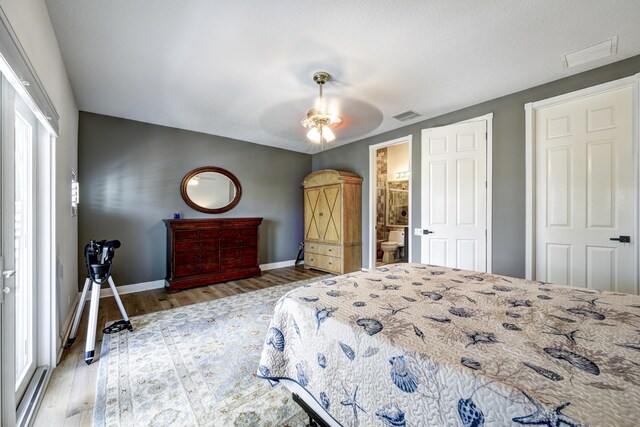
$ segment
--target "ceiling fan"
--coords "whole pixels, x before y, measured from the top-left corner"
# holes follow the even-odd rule
[[[331,76],[326,72],[320,71],[313,74],[313,79],[319,86],[319,106],[309,110],[306,117],[302,120],[301,124],[308,129],[307,138],[314,143],[324,145],[325,142],[329,143],[335,140],[335,135],[331,128],[341,123],[342,119],[338,116],[327,112],[324,105],[323,92],[323,85],[330,80]]]

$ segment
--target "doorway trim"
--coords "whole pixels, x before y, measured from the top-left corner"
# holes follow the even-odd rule
[[[412,158],[412,144],[413,134],[369,146],[369,228],[368,232],[369,238],[369,243],[368,264],[370,269],[375,269],[376,265],[376,205],[376,191],[377,187],[376,166],[376,151],[381,148],[407,143],[408,145],[408,167],[410,172],[409,187],[409,201],[408,205],[409,213],[409,218],[407,230],[409,234],[407,241],[408,241],[407,256],[408,262],[412,262],[412,227],[413,223],[412,206],[412,183],[413,179]]]
[[[640,253],[639,245],[640,229],[640,106],[640,73],[634,75],[535,102],[529,102],[524,105],[525,113],[525,155],[526,159],[525,172],[526,187],[525,192],[526,203],[525,262],[525,278],[529,280],[536,280],[535,273],[536,261],[535,257],[536,249],[535,245],[536,233],[535,227],[536,209],[535,195],[536,191],[536,169],[535,158],[536,154],[535,133],[535,114],[536,110],[555,104],[561,103],[627,86],[633,86],[632,117],[633,124],[632,149],[634,156],[635,199],[634,206],[634,224],[633,237],[636,244],[634,248],[635,260],[639,259]],[[636,281],[635,285],[636,295],[639,291],[640,266],[636,263],[634,271]]]
[[[486,261],[485,268],[487,273],[492,273],[492,202],[493,198],[492,193],[493,183],[492,185],[493,170],[492,166],[493,160],[493,112],[487,114],[466,120],[452,123],[442,126],[436,126],[423,129],[422,130],[439,128],[466,123],[481,121],[486,121],[486,211]],[[424,163],[422,161],[423,153],[421,153],[422,172],[423,176],[426,172]],[[425,205],[421,200],[421,206]]]

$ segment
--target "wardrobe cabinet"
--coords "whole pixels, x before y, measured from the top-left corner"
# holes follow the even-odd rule
[[[305,178],[302,184],[304,189],[304,261],[306,267],[339,274],[343,274],[360,270],[362,265],[361,216],[361,198],[362,178],[353,173],[334,170],[323,170],[312,173]]]

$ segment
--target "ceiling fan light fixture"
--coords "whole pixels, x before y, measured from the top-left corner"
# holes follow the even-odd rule
[[[302,126],[308,129],[307,138],[312,142],[320,144],[324,142],[331,142],[335,139],[335,135],[330,128],[343,122],[339,116],[327,113],[324,108],[323,97],[323,85],[330,79],[330,75],[325,72],[316,72],[313,77],[314,81],[319,85],[319,107],[310,109],[307,114],[306,118],[301,121]]]
[[[316,127],[312,127],[307,134],[307,138],[311,141],[315,143],[319,143],[321,142],[321,138],[319,129]]]

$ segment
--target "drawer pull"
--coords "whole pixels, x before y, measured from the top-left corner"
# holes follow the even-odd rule
[[[327,250],[330,252],[332,252],[332,249]]]
[[[323,213],[321,212],[320,211],[319,216],[323,216]]]
[[[194,260],[201,260],[203,256],[202,254],[197,254],[199,255],[194,255]]]
[[[311,257],[310,261],[314,261],[313,257],[312,259]]]
[[[330,265],[332,265],[332,262],[327,263]]]
[[[202,242],[198,242],[194,243],[195,248],[196,247],[200,247],[204,246],[204,243]]]
[[[193,269],[197,272],[201,272],[202,271],[202,267],[198,267],[200,266],[196,267]]]

